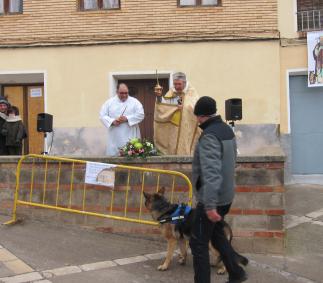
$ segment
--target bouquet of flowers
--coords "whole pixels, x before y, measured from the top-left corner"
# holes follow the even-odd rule
[[[153,143],[145,139],[141,140],[137,138],[134,138],[129,141],[126,145],[119,149],[119,154],[124,157],[131,158],[137,158],[135,157],[145,158],[149,156],[155,156],[159,155]]]

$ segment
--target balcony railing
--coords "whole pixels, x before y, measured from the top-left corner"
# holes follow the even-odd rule
[[[297,12],[297,19],[298,31],[307,31],[318,30],[322,28],[323,26],[323,10],[309,10],[305,11],[301,11]]]

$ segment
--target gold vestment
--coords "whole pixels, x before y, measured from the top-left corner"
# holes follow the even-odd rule
[[[194,146],[200,133],[196,118],[193,112],[195,104],[199,97],[194,88],[189,86],[184,93],[177,93],[173,90],[169,90],[164,97],[165,100],[177,97],[182,99],[182,109],[178,111],[178,105],[174,104],[163,103],[156,101],[155,105],[154,120],[154,141],[155,145],[160,152],[166,155],[193,155]]]

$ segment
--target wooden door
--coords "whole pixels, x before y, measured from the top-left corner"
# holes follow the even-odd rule
[[[40,154],[44,151],[44,134],[37,131],[37,114],[44,112],[44,99],[43,86],[28,86],[26,90],[27,92],[28,117],[28,123],[29,145],[29,153],[33,153]]]
[[[43,133],[37,132],[37,114],[44,112],[44,105],[43,86],[23,86],[4,86],[3,91],[4,95],[8,100],[10,104],[18,107],[19,109],[20,115],[27,130],[28,136],[24,141],[23,154],[31,153],[35,153],[39,154],[43,152],[44,144],[44,138]]]
[[[149,140],[153,142],[153,128],[154,108],[156,97],[154,93],[154,88],[156,84],[156,79],[134,79],[132,80],[121,80],[117,83],[124,83],[128,86],[129,90],[129,95],[134,97],[138,99],[142,104],[144,109],[145,115],[144,120],[140,124],[141,137]],[[159,79],[159,83],[164,88],[163,93],[167,92],[169,87],[169,79]]]

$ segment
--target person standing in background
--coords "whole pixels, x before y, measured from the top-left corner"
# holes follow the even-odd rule
[[[27,136],[26,128],[23,124],[21,117],[19,115],[19,109],[15,106],[11,106],[8,110],[8,117],[6,121],[3,125],[1,132],[4,137],[5,135],[5,142],[7,153],[10,155],[21,155],[22,153],[22,142]]]
[[[5,97],[1,96],[0,97],[0,155],[7,155],[7,149],[5,143],[6,145],[6,138],[5,136],[1,134],[3,126],[7,119],[7,111],[10,104],[9,103]]]
[[[100,112],[100,120],[108,130],[107,148],[106,152],[108,156],[118,156],[120,148],[126,145],[127,142],[131,139],[141,137],[140,133],[139,124],[144,118],[144,110],[142,104],[136,98],[129,96],[129,91],[127,85],[121,82],[117,89],[117,95],[114,96],[106,101],[102,106]]]
[[[156,99],[154,117],[154,142],[158,150],[165,155],[193,155],[194,146],[196,143],[200,133],[198,127],[193,111],[195,103],[199,99],[199,95],[195,89],[187,80],[185,73],[179,72],[173,74],[173,86],[164,96],[162,93],[162,87],[155,87],[155,91]]]

